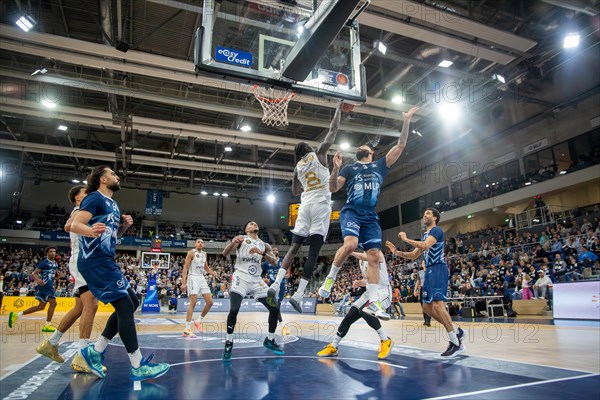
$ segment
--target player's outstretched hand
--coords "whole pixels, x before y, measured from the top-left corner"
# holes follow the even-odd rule
[[[406,241],[407,237],[406,233],[404,232],[399,232],[398,236],[401,240]]]
[[[337,151],[334,156],[333,161],[333,163],[334,167],[339,169],[341,167],[343,159],[342,157],[342,153],[341,151]]]
[[[397,249],[396,247],[392,242],[388,241],[387,240],[385,244],[392,253],[394,253]]]
[[[413,107],[406,112],[403,112],[403,118],[405,119],[410,118],[421,108],[414,106],[416,107]]]
[[[244,237],[240,235],[237,236],[232,239],[232,241],[233,243],[238,244],[238,245],[242,243],[244,239]]]

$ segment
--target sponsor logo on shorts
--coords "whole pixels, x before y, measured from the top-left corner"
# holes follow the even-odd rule
[[[249,274],[254,275],[257,273],[257,267],[254,265],[252,265],[248,267],[248,270]]]
[[[125,287],[127,283],[126,279],[123,278],[123,279],[118,280],[116,283],[117,287],[121,288]]]
[[[352,221],[348,221],[346,224],[347,227],[349,228],[353,228],[360,229],[360,226],[356,223]]]

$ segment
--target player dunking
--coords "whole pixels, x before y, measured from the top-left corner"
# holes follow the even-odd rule
[[[56,272],[58,268],[58,264],[55,260],[56,254],[56,248],[52,246],[45,248],[46,258],[37,264],[32,276],[37,284],[34,296],[39,301],[38,305],[29,308],[19,313],[10,312],[8,320],[8,325],[10,329],[21,315],[25,315],[44,310],[49,303],[47,314],[46,322],[41,332],[54,332],[55,328],[50,324],[56,307],[56,303],[55,290],[53,285]]]
[[[245,235],[236,236],[225,248],[222,253],[227,258],[235,249],[236,257],[230,293],[230,309],[227,319],[227,331],[223,357],[224,362],[230,362],[233,344],[233,333],[243,298],[247,295],[252,296],[269,310],[268,325],[268,335],[262,345],[278,355],[283,355],[283,351],[275,341],[275,332],[278,320],[279,308],[267,303],[267,286],[261,277],[261,261],[263,257],[270,263],[277,264],[277,259],[272,252],[271,246],[258,238],[259,226],[253,221],[248,221],[244,226]]]
[[[77,265],[79,250],[79,236],[71,231],[71,225],[74,218],[79,209],[81,201],[86,197],[86,186],[79,185],[72,188],[69,192],[68,196],[71,203],[75,206],[69,218],[64,227],[65,231],[70,232],[71,256],[69,260],[69,271],[74,280],[73,292],[75,299],[75,306],[61,319],[56,330],[49,339],[45,341],[36,348],[37,352],[57,362],[64,363],[64,359],[58,352],[58,345],[61,338],[66,331],[81,317],[79,328],[78,352],[74,357],[70,367],[76,371],[89,373],[91,372],[85,361],[81,355],[81,351],[88,346],[93,324],[94,317],[98,307],[98,302],[89,290],[85,280],[79,272]]]
[[[319,295],[325,298],[329,297],[338,272],[350,254],[355,251],[359,244],[366,251],[369,265],[366,275],[368,299],[370,304],[364,308],[364,313],[389,321],[390,317],[377,299],[377,294],[379,279],[378,259],[381,246],[381,231],[378,214],[374,211],[381,189],[384,178],[388,170],[398,159],[406,146],[411,118],[419,107],[413,107],[407,112],[403,114],[404,120],[400,136],[396,145],[391,148],[385,157],[380,159],[376,162],[373,161],[374,149],[369,145],[363,145],[358,148],[356,154],[357,162],[347,165],[340,171],[342,160],[342,153],[338,151],[334,157],[334,166],[328,186],[333,194],[346,185],[347,191],[347,201],[340,214],[341,229],[344,242],[336,253],[331,270],[319,290]]]
[[[195,243],[195,248],[188,251],[183,268],[181,290],[185,292],[187,290],[190,302],[187,312],[185,329],[182,336],[189,337],[197,337],[192,331],[190,326],[193,316],[194,309],[198,298],[198,294],[201,294],[206,303],[197,321],[194,321],[194,325],[199,332],[202,332],[202,321],[213,305],[212,295],[204,274],[206,272],[216,277],[217,273],[208,266],[206,253],[202,251],[204,244],[202,239],[198,238]]]
[[[329,180],[330,174],[328,169],[327,152],[334,142],[340,125],[342,102],[340,102],[337,107],[328,133],[315,152],[310,145],[304,142],[298,143],[295,147],[295,157],[297,161],[292,186],[292,191],[295,196],[301,195],[301,201],[295,226],[293,232],[292,245],[281,264],[274,283],[270,287],[268,292],[269,302],[276,298],[282,281],[307,236],[310,241],[309,252],[297,290],[290,299],[290,303],[296,311],[301,313],[301,303],[306,287],[312,276],[320,250],[323,244],[329,228],[331,209],[331,193],[329,189]]]
[[[403,241],[415,247],[413,251],[409,252],[396,251],[395,254],[405,258],[413,260],[424,254],[426,265],[426,270],[422,293],[423,301],[423,311],[442,324],[448,333],[450,340],[448,348],[441,356],[451,358],[463,352],[465,348],[462,342],[465,332],[453,325],[452,321],[444,302],[447,298],[446,294],[448,289],[449,271],[444,259],[444,234],[441,228],[437,226],[441,216],[438,210],[434,208],[427,208],[423,216],[423,221],[426,228],[422,241],[409,240],[404,232],[400,232],[398,236]]]
[[[338,355],[338,347],[340,342],[347,334],[351,325],[357,321],[362,317],[368,324],[372,328],[376,331],[380,339],[380,347],[378,355],[378,359],[386,359],[389,355],[393,346],[393,341],[384,332],[379,320],[363,311],[368,301],[368,296],[366,292],[357,300],[353,303],[348,312],[340,324],[335,338],[332,343],[329,343],[324,349],[316,354],[321,357],[334,357]],[[384,255],[379,250],[379,283],[377,292],[378,300],[386,310],[391,304],[391,297],[392,293]],[[359,253],[353,252],[351,255],[358,259],[363,279],[353,282],[353,287],[362,286],[366,286],[366,275],[368,266],[367,255],[364,253]]]
[[[151,363],[152,355],[144,359],[139,348],[134,318],[134,313],[139,304],[137,297],[115,261],[117,237],[122,235],[133,223],[131,216],[121,214],[116,201],[112,199],[113,194],[120,189],[120,180],[116,173],[107,166],[100,166],[93,169],[87,179],[88,184],[87,193],[71,225],[71,231],[80,235],[78,268],[94,297],[105,303],[109,303],[116,309],[109,317],[102,335],[95,344],[91,344],[82,350],[82,355],[91,371],[100,378],[104,378],[105,374],[102,368],[102,357],[110,341],[118,332],[131,361],[130,380],[137,381],[159,377],[166,373],[170,366],[165,363]]]

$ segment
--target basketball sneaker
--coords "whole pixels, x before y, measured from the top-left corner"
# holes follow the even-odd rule
[[[363,310],[365,313],[372,316],[380,319],[384,321],[386,321],[390,320],[390,314],[386,313],[381,304],[378,300],[375,302],[371,303],[366,307]]]
[[[323,350],[319,351],[316,356],[323,357],[337,357],[338,355],[338,348],[334,347],[332,343],[330,343],[325,346]]]
[[[60,363],[64,363],[65,359],[59,354],[58,349],[58,345],[53,345],[48,341],[50,340],[46,340],[36,347],[36,352],[44,356],[49,358],[54,361]]]
[[[14,312],[11,311],[9,315],[8,322],[8,327],[11,328],[13,327],[15,323],[18,319],[18,314]]]
[[[49,333],[51,333],[55,332],[56,328],[50,324],[46,324],[42,329],[42,332]]]
[[[202,323],[199,321],[193,321],[193,323],[196,329],[199,333],[201,333],[203,332]]]
[[[100,378],[105,378],[105,373],[102,368],[102,364],[103,356],[101,352],[95,351],[94,344],[90,344],[81,350],[82,357],[90,370],[90,372]]]
[[[226,339],[225,343],[224,350],[222,358],[224,362],[229,362],[231,359],[232,354],[233,342],[231,341],[227,341]]]
[[[457,337],[461,343],[462,346],[463,337],[464,338],[466,338],[468,336],[467,332],[463,330],[463,329],[459,327],[457,330],[456,335],[457,333]]]
[[[391,351],[393,347],[393,342],[389,336],[387,340],[381,340],[380,348],[379,349],[378,358],[379,360],[383,360],[387,358],[391,352]]]
[[[291,304],[295,311],[299,312],[297,313],[302,313],[301,302],[302,304],[302,295],[300,295],[297,293],[290,298],[289,303]]]
[[[320,297],[327,298],[330,296],[332,287],[334,283],[334,279],[329,277],[327,277],[321,286],[318,291]]]
[[[448,358],[452,358],[463,352],[464,352],[465,348],[460,341],[458,346],[453,343],[450,341],[448,347],[445,352],[441,354],[441,357]]]
[[[191,329],[185,329],[182,334],[183,337],[196,338],[197,336],[193,333]]]
[[[77,372],[86,373],[92,373],[85,360],[79,353],[76,353],[70,365],[71,369]],[[102,370],[105,374],[107,372],[107,368],[104,366],[102,366]]]
[[[152,354],[146,358],[143,358],[138,369],[131,366],[130,373],[130,377],[131,381],[141,381],[149,379],[157,378],[167,373],[171,366],[167,363],[151,363],[154,354]]]
[[[277,295],[280,291],[280,285],[275,283],[273,283],[269,288],[267,292],[267,300],[266,300],[268,304],[276,308],[278,304],[278,300]]]
[[[281,355],[285,354],[284,352],[275,341],[275,339],[270,340],[266,337],[263,343],[264,347],[270,350],[277,355]]]

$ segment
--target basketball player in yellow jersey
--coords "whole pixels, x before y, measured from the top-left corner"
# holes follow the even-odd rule
[[[216,277],[217,273],[208,266],[206,253],[202,251],[203,247],[203,240],[198,238],[195,243],[195,248],[188,251],[183,269],[181,288],[183,293],[187,290],[190,301],[187,312],[185,329],[182,336],[189,337],[196,337],[190,327],[194,310],[198,297],[199,292],[205,301],[204,307],[198,319],[194,323],[197,330],[202,333],[202,328],[201,324],[203,319],[213,305],[213,301],[210,289],[204,275],[205,272],[209,273]]]
[[[329,189],[329,179],[330,173],[328,169],[327,152],[334,142],[339,128],[341,117],[342,101],[337,107],[328,133],[315,152],[308,143],[300,142],[295,147],[295,155],[297,162],[294,173],[292,191],[295,196],[301,195],[301,201],[295,226],[293,232],[292,245],[282,262],[275,281],[270,287],[268,293],[268,302],[275,305],[280,286],[283,279],[306,238],[310,240],[309,253],[303,268],[303,273],[297,290],[290,299],[290,303],[296,311],[301,313],[301,303],[306,287],[312,276],[320,250],[323,244],[329,228],[331,209],[331,193]]]

